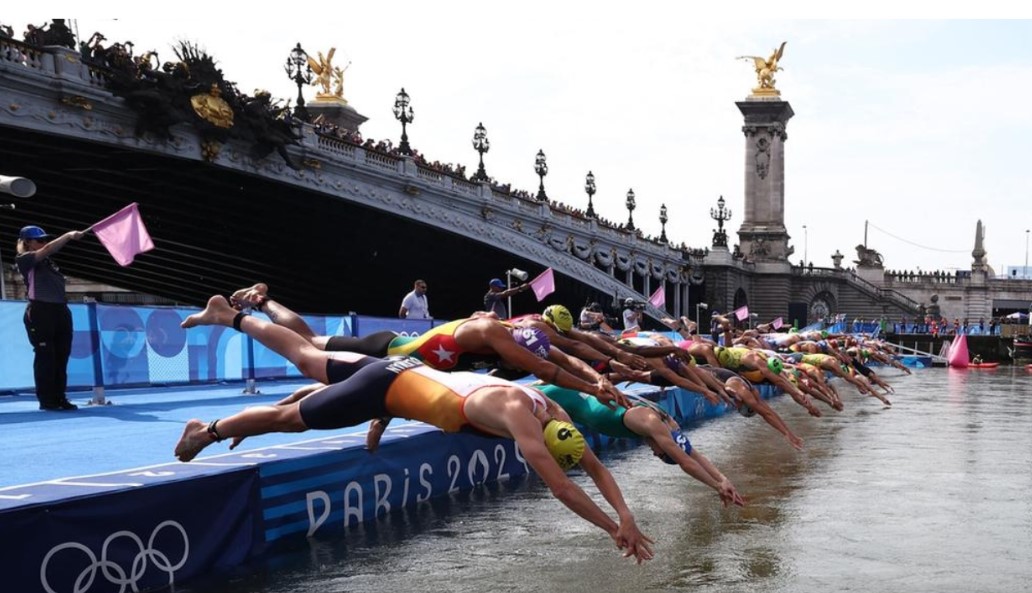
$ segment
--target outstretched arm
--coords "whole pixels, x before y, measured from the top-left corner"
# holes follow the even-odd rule
[[[651,541],[639,532],[615,482],[591,451],[586,449],[580,464],[595,481],[603,495],[616,511],[620,519],[619,525],[608,515],[577,485],[566,475],[551,456],[544,443],[540,423],[535,417],[529,414],[523,415],[507,414],[507,429],[516,441],[525,460],[549,488],[554,497],[579,516],[602,529],[612,537],[619,548],[626,550],[625,555],[633,555],[639,563],[652,558]]]

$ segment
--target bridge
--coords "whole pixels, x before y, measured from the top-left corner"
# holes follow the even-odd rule
[[[641,299],[664,286],[668,310],[678,315],[687,309],[689,260],[685,250],[571,211],[560,204],[524,198],[486,182],[474,182],[426,167],[410,157],[386,154],[320,132],[317,126],[295,120],[299,140],[285,149],[295,168],[275,154],[255,160],[251,144],[236,138],[214,143],[203,132],[203,125],[177,124],[169,128],[169,138],[139,132],[138,113],[110,89],[112,72],[65,47],[38,47],[6,38],[0,40],[0,154],[5,174],[32,178],[38,193],[0,216],[0,235],[9,246],[22,225],[37,224],[54,233],[83,228],[136,201],[157,246],[129,267],[120,269],[94,240],[78,241],[66,247],[58,258],[66,274],[196,305],[212,295],[264,280],[281,302],[310,313],[349,311],[392,316],[416,277],[430,281],[431,310],[437,317],[460,317],[479,307],[488,280],[515,266],[535,274],[550,266],[556,272],[558,293],[572,309],[591,299],[605,303],[629,297]],[[10,275],[9,295],[18,296],[17,277]],[[517,303],[523,311],[535,304]]]

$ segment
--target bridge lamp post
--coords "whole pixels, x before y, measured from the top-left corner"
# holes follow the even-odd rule
[[[596,216],[593,206],[592,198],[596,191],[595,177],[591,171],[589,171],[585,179],[585,191],[589,197],[589,201],[586,215],[590,218],[595,218]]]
[[[406,129],[406,125],[413,122],[414,114],[412,107],[410,105],[410,98],[403,87],[396,96],[393,111],[395,118],[402,123],[402,129],[401,142],[398,148],[402,154],[411,155],[412,153],[408,140]]]
[[[298,95],[294,112],[295,117],[306,122],[310,119],[306,107],[302,91],[303,86],[311,84],[314,75],[308,62],[308,55],[298,42],[295,48],[290,52],[285,65],[285,70],[291,80],[295,82],[298,88]]]
[[[1029,236],[1030,230],[1026,228],[1026,244],[1025,263],[1023,272],[1024,278],[1027,279],[1028,277],[1028,265],[1029,243]]]
[[[538,201],[545,202],[548,200],[543,183],[543,178],[548,174],[548,168],[546,160],[546,156],[540,148],[535,159],[534,169],[540,180],[538,193],[536,197]]]
[[[700,309],[704,310],[708,309],[708,303],[701,302],[696,304],[696,322],[699,328],[700,334],[702,333],[701,330],[702,326],[700,313]]]
[[[486,130],[480,122],[475,130],[472,142],[474,148],[479,154],[480,158],[478,170],[473,177],[473,181],[487,181],[488,177],[484,168],[483,155],[489,151],[490,143],[486,135]]]
[[[34,195],[36,191],[36,186],[34,182],[26,178],[20,177],[13,177],[0,175],[0,193],[6,193],[21,198],[28,198]],[[3,263],[2,254],[0,254],[0,300],[6,300],[6,270]],[[0,209],[7,209],[12,210],[16,209],[16,205],[12,203],[10,204],[0,204]]]
[[[808,227],[804,224],[802,227],[804,231],[804,268],[808,261]]]
[[[662,203],[660,210],[659,220],[660,220],[662,228],[660,239],[661,242],[665,243],[669,242],[665,233],[665,225],[668,221],[668,214],[667,207]]]
[[[633,189],[629,189],[627,193],[625,205],[629,212],[629,219],[627,225],[627,229],[633,232],[636,230],[633,221],[633,211],[636,207],[635,196]]]

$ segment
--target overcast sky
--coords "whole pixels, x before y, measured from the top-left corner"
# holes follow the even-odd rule
[[[366,138],[399,140],[400,128],[390,109],[401,86],[411,95],[416,120],[408,127],[411,144],[431,160],[464,164],[472,173],[479,157],[470,144],[474,128],[482,121],[492,144],[484,164],[495,179],[534,192],[539,182],[533,168],[536,151],[544,149],[550,170],[545,182],[549,197],[585,209],[584,175],[593,170],[597,181],[596,210],[611,220],[626,221],[625,194],[632,187],[637,197],[634,222],[648,234],[659,235],[659,204],[669,207],[668,237],[695,247],[709,246],[715,224],[708,214],[721,194],[732,211],[731,240],[736,243],[743,207],[745,141],[736,102],[745,99],[756,80],[751,64],[735,57],[767,54],[787,40],[776,85],[796,114],[787,126],[785,221],[798,262],[806,253],[816,266],[830,266],[836,248],[851,261],[869,220],[867,244],[883,254],[887,269],[970,269],[976,219],[984,221],[989,262],[998,271],[1025,263],[1032,218],[1032,149],[1032,21],[740,20],[780,12],[757,3],[734,4],[742,13],[707,17],[691,2],[635,3],[525,2],[494,6],[486,2],[396,2],[277,4],[275,16],[242,23],[231,17],[206,18],[211,7],[143,18],[139,9],[127,9],[119,19],[81,18],[75,21],[83,38],[99,30],[111,41],[133,40],[137,53],[154,48],[164,61],[173,58],[171,47],[179,40],[195,42],[216,58],[226,77],[248,93],[260,87],[285,100],[298,94],[282,66],[297,41],[311,54],[337,47],[334,64],[346,65],[345,98],[370,120],[361,127]],[[28,22],[43,23],[50,15],[3,16],[19,36]],[[935,4],[934,16],[950,15],[959,3]],[[307,87],[305,97],[314,100],[315,87]]]

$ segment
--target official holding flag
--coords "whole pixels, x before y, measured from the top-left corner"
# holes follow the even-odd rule
[[[87,231],[70,231],[54,239],[39,226],[29,225],[20,230],[16,248],[16,264],[25,281],[28,303],[23,318],[28,338],[34,349],[34,380],[40,410],[57,411],[76,410],[77,406],[68,401],[65,391],[67,386],[67,364],[70,357],[73,337],[73,328],[71,312],[67,305],[65,278],[51,257],[61,250],[69,241],[82,238]]]

